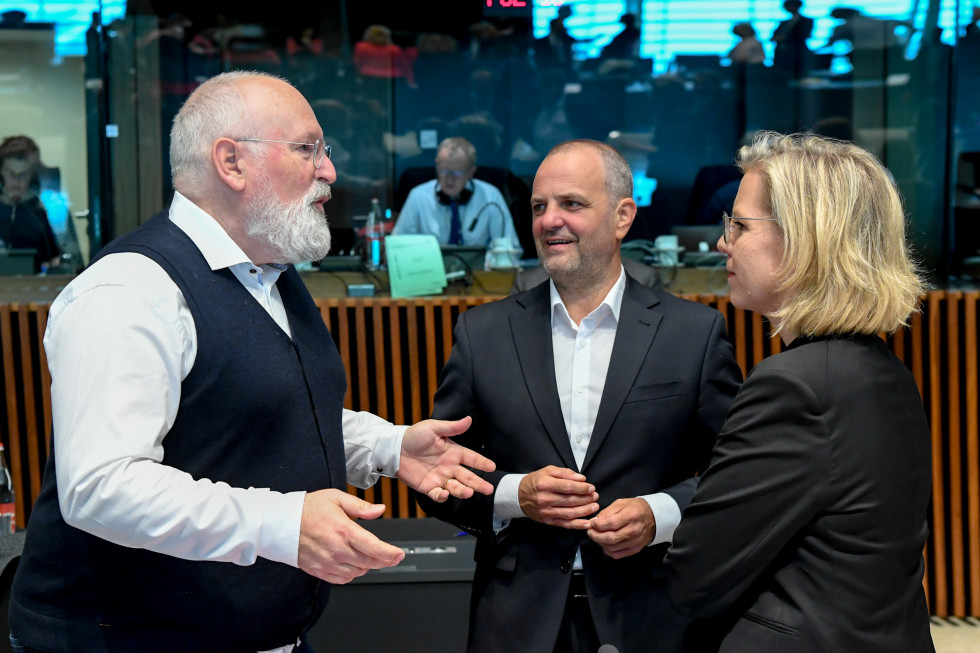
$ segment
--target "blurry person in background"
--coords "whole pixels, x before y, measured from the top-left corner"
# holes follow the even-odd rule
[[[810,52],[807,46],[807,41],[811,36],[814,24],[813,19],[801,14],[802,4],[801,0],[785,0],[782,5],[784,10],[790,14],[790,18],[780,22],[770,38],[774,45],[773,65],[792,74],[795,79],[803,75],[809,63]]]
[[[708,641],[691,642],[691,650],[701,652],[804,653],[839,651],[928,653],[934,651],[922,581],[931,477],[929,425],[914,377],[878,335],[904,327],[925,287],[906,244],[903,203],[890,173],[875,157],[856,145],[810,134],[786,136],[765,131],[740,150],[738,162],[744,176],[718,248],[726,255],[732,305],[765,315],[787,349],[758,363],[741,386],[715,444],[710,463],[675,532],[666,560],[671,599],[680,611],[698,619],[688,632]]]
[[[750,23],[746,22],[741,22],[734,25],[731,32],[741,40],[731,49],[727,55],[733,64],[759,64],[764,62],[765,58],[765,53],[761,42],[758,40],[756,31]]]
[[[491,184],[473,178],[476,171],[477,151],[473,144],[461,137],[450,137],[439,143],[435,160],[437,178],[418,185],[410,191],[392,234],[433,234],[441,245],[489,246],[492,238],[507,238],[515,250],[521,247],[507,203],[498,189]]]
[[[40,165],[40,154],[38,146],[30,137],[22,136],[9,136],[0,143],[0,178],[2,182],[0,189],[0,249],[35,249],[35,272],[59,264],[61,252],[47,216],[47,212],[39,197],[40,187],[37,173]]]
[[[368,27],[363,34],[363,38],[354,45],[353,58],[355,69],[361,77],[393,79],[404,78],[409,86],[415,86],[414,69],[414,61],[417,56],[415,48],[404,49],[393,42],[391,29],[386,26],[374,24]]]

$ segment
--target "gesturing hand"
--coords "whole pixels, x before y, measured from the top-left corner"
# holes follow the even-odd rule
[[[496,465],[487,458],[454,442],[449,438],[467,431],[472,421],[469,416],[453,421],[437,420],[424,420],[408,428],[403,437],[399,471],[396,476],[406,484],[437,502],[444,502],[451,496],[463,499],[471,497],[475,491],[488,495],[493,493],[493,486],[466,467],[492,472]]]
[[[383,513],[384,505],[372,504],[336,489],[328,489],[306,494],[301,523],[298,562],[299,568],[316,577],[334,584],[345,584],[373,569],[395,566],[404,558],[404,551],[384,542],[354,522],[356,518],[375,519]]]
[[[585,476],[571,469],[548,466],[539,470],[529,473],[521,480],[518,491],[519,505],[526,516],[541,523],[571,529],[589,529],[591,524],[585,518],[599,510],[598,496],[593,485],[586,482]]]

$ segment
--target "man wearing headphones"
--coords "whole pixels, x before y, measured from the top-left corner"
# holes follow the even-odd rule
[[[437,178],[419,185],[410,191],[392,234],[434,234],[441,245],[458,245],[488,247],[493,238],[507,238],[518,251],[521,247],[507,204],[499,190],[493,185],[473,178],[476,167],[476,148],[462,137],[448,137],[439,144],[435,161]]]

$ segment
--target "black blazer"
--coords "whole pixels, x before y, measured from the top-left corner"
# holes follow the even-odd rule
[[[666,491],[684,508],[694,491],[694,474],[703,468],[741,378],[720,314],[714,310],[641,285],[628,277],[607,378],[590,444],[581,470],[597,489],[603,509],[616,499]],[[653,641],[664,651],[678,651],[687,620],[668,606],[662,560],[667,545],[651,547],[625,560],[613,561],[581,532],[546,526],[528,519],[515,519],[497,536],[492,529],[492,497],[479,495],[467,500],[435,504],[421,496],[422,508],[477,535],[476,570],[471,608],[470,651],[552,653],[562,616],[575,552],[580,545],[592,612],[600,639],[626,652],[648,650]],[[486,476],[495,486],[506,473],[526,473],[548,465],[577,469],[557,394],[552,342],[549,284],[541,284],[532,290],[463,312],[455,328],[455,343],[435,397],[434,418],[474,417],[472,428],[456,439],[496,461],[498,470]]]
[[[914,378],[877,336],[843,338],[796,339],[786,352],[761,361],[739,391],[693,501],[684,513],[667,558],[672,600],[688,615],[719,620],[696,623],[691,632],[716,638],[715,647],[725,652],[766,653],[806,652],[915,653],[933,650],[922,582],[931,473],[929,428]],[[695,650],[710,651],[712,647],[701,643]]]

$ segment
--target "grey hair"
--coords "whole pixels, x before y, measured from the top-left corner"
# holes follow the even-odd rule
[[[233,71],[220,74],[207,80],[192,93],[184,103],[176,116],[171,130],[169,155],[174,188],[184,194],[194,194],[201,191],[203,183],[211,166],[211,149],[215,140],[222,137],[244,137],[251,127],[247,107],[248,99],[243,89],[244,83],[258,79],[273,79],[288,83],[278,76],[254,71]]]
[[[447,137],[440,142],[437,149],[437,156],[443,152],[450,153],[458,151],[464,154],[471,166],[475,166],[477,162],[477,151],[474,145],[466,139],[461,137]]]
[[[552,148],[548,153],[546,157],[571,150],[577,147],[585,147],[593,149],[601,156],[603,162],[605,175],[605,188],[611,204],[615,207],[621,200],[632,198],[633,194],[633,177],[629,164],[623,156],[613,147],[605,143],[589,139],[575,139],[560,143]]]

